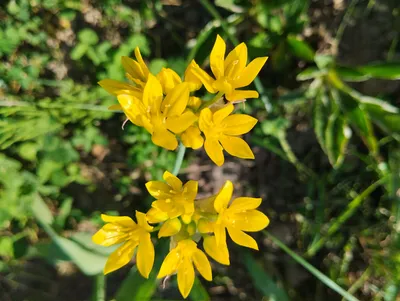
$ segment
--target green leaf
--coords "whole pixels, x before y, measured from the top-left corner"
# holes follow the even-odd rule
[[[87,44],[80,43],[75,47],[74,47],[70,54],[71,59],[75,60],[79,60],[80,59],[84,56],[87,51],[89,47]]]
[[[283,135],[285,135],[286,130],[290,125],[290,121],[284,118],[275,118],[277,119],[266,120],[262,122],[261,127],[262,130],[264,134],[273,136],[278,138]]]
[[[82,30],[78,33],[78,37],[79,41],[83,44],[90,45],[95,45],[97,44],[99,39],[96,32],[91,29],[87,28]]]
[[[260,265],[253,257],[250,252],[246,250],[242,250],[241,252],[243,255],[243,262],[245,266],[256,289],[257,289],[262,293],[264,297],[267,297],[267,300],[274,301],[288,301],[290,300],[284,289],[278,286],[272,278]]]
[[[32,211],[36,219],[58,247],[62,250],[69,259],[74,262],[83,273],[87,275],[95,275],[101,273],[107,260],[107,256],[97,254],[88,250],[81,245],[75,242],[60,236],[50,227],[53,220],[52,214],[44,202],[38,194],[32,205]]]
[[[292,54],[301,59],[312,62],[314,59],[315,53],[313,49],[308,45],[308,43],[295,36],[291,35],[290,34],[287,38],[288,47]]]
[[[392,80],[396,80],[400,79],[400,62],[383,62],[381,63],[375,63],[370,65],[358,67],[358,71],[359,70],[366,75],[377,78],[384,79]]]
[[[315,54],[314,60],[320,70],[321,69],[329,68],[333,67],[334,63],[334,59],[332,56],[328,55],[323,55],[317,54],[316,56]]]
[[[367,146],[371,153],[376,154],[378,151],[378,145],[377,140],[374,133],[372,124],[369,116],[365,109],[365,106],[357,101],[347,94],[343,93],[339,93],[340,97],[339,102],[341,107],[344,111],[347,118],[352,126],[361,137],[364,142]]]
[[[198,277],[196,277],[191,291],[189,295],[190,299],[193,301],[207,301],[211,300],[211,299],[207,291],[203,285],[202,284]]]
[[[371,77],[364,73],[354,68],[342,66],[339,66],[335,68],[336,72],[341,79],[348,82],[361,82],[369,79]]]
[[[328,121],[329,111],[327,105],[329,101],[324,87],[322,87],[318,93],[316,98],[314,102],[313,111],[313,120],[314,130],[318,141],[321,147],[326,154],[327,152],[325,137],[325,131]]]
[[[36,157],[38,150],[39,147],[37,143],[31,142],[27,142],[22,144],[21,144],[18,149],[18,153],[20,157],[24,159],[30,161],[36,161]]]
[[[350,128],[349,128],[346,120],[341,116],[339,111],[336,111],[329,117],[327,126],[325,132],[326,149],[329,161],[334,168],[338,168],[343,162],[347,145],[352,133]]]
[[[308,68],[307,68],[298,74],[296,78],[299,81],[303,81],[308,80],[325,75],[326,73],[326,71],[325,70],[321,70],[316,67],[310,67]]]

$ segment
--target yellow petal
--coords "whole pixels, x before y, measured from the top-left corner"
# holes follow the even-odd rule
[[[234,242],[239,245],[251,248],[257,250],[258,250],[258,246],[256,241],[250,236],[242,231],[234,228],[232,227],[227,227],[227,228],[229,235]]]
[[[156,208],[150,208],[148,212],[146,213],[148,222],[151,223],[159,223],[164,221],[168,219],[168,214]]]
[[[247,47],[245,43],[241,43],[237,46],[230,52],[225,60],[225,76],[230,79],[235,79],[242,72],[245,67],[247,63]]]
[[[232,104],[228,104],[216,111],[213,115],[213,120],[214,124],[218,125],[222,123],[222,121],[232,113],[234,109],[234,107]]]
[[[208,108],[203,108],[205,109],[201,110],[199,118],[199,127],[202,132],[204,132],[213,127],[213,120],[212,122],[213,115],[210,109]]]
[[[204,145],[205,150],[207,154],[210,158],[216,165],[221,166],[223,165],[224,161],[223,149],[219,142],[215,139],[208,139],[206,138]]]
[[[232,212],[239,212],[247,210],[255,209],[259,207],[263,199],[259,198],[244,197],[240,197],[235,199],[234,199],[228,209]]]
[[[126,56],[122,56],[121,58],[121,62],[126,72],[134,79],[139,79],[139,80],[144,82],[146,81],[146,77],[139,63],[132,59]]]
[[[205,279],[209,281],[212,281],[212,272],[210,263],[204,252],[198,249],[193,253],[192,259],[194,264],[196,268]]]
[[[203,245],[204,249],[209,256],[218,262],[225,265],[229,265],[230,264],[229,255],[228,249],[226,243],[221,245],[217,246],[215,236],[206,236],[208,237],[204,237]]]
[[[222,135],[219,139],[219,140],[223,147],[230,155],[241,158],[246,159],[254,159],[254,155],[248,144],[242,139],[237,137],[231,136]]]
[[[216,93],[217,91],[213,86],[213,84],[215,80],[203,70],[193,61],[193,68],[191,69],[192,74],[203,84],[208,92],[212,93]]]
[[[215,222],[211,221],[208,219],[204,218],[200,218],[197,223],[197,228],[199,232],[200,233],[204,234],[205,233],[212,233],[214,232]]]
[[[257,232],[262,230],[267,227],[269,223],[269,219],[268,218],[265,214],[260,211],[256,210],[251,210],[243,212],[234,214],[235,226],[235,228],[239,229],[243,231],[252,232]]]
[[[180,218],[172,218],[174,219],[170,219],[165,222],[160,229],[158,234],[158,238],[165,237],[173,236],[179,232],[181,228],[181,223],[179,219]]]
[[[230,93],[226,93],[226,95],[225,95],[227,100],[232,102],[235,101],[243,101],[249,98],[258,98],[259,96],[258,92],[253,90],[234,90]]]
[[[183,195],[186,201],[193,202],[197,195],[198,189],[198,183],[197,181],[189,180],[183,187]]]
[[[255,125],[258,121],[257,119],[251,116],[243,114],[234,114],[229,116],[224,119],[221,125],[222,125],[224,134],[229,135],[241,135],[249,132]]]
[[[202,147],[204,142],[204,138],[201,136],[201,132],[197,126],[190,126],[186,131],[182,133],[180,137],[182,142],[185,146],[189,148],[198,149]]]
[[[201,99],[198,97],[192,96],[188,98],[190,99],[189,100],[187,106],[196,111],[201,105],[202,103]]]
[[[131,228],[135,228],[136,226],[136,224],[130,217],[126,216],[112,216],[104,214],[101,214],[101,218],[104,222],[116,224],[122,227]]]
[[[244,87],[247,86],[253,81],[264,65],[268,58],[269,57],[258,57],[249,63],[249,65],[244,68],[240,75],[236,80],[232,81],[232,85],[236,88]]]
[[[227,180],[224,185],[221,189],[216,197],[214,202],[214,206],[215,210],[219,213],[225,209],[226,209],[232,197],[233,191],[233,185],[231,181]]]
[[[144,233],[140,238],[136,260],[136,264],[139,272],[144,278],[148,279],[150,273],[152,269],[154,262],[155,253],[153,244],[151,240],[151,237],[149,233]]]
[[[179,262],[181,258],[177,248],[173,248],[168,254],[165,258],[162,264],[159,272],[157,276],[157,278],[162,278],[168,275],[170,275],[174,273],[177,269]]]
[[[135,56],[138,62],[139,63],[145,77],[145,80],[149,74],[149,70],[142,57],[140,51],[139,47],[136,47],[134,51],[135,52]]]
[[[166,130],[161,130],[155,129],[153,133],[152,138],[153,143],[166,149],[170,150],[174,150],[178,147],[178,142],[175,135],[172,133]]]
[[[119,111],[117,110],[122,110],[122,106],[119,104],[115,104],[110,106],[109,105],[108,110],[114,110]]]
[[[210,55],[210,66],[213,73],[216,79],[218,79],[224,76],[224,62],[226,47],[226,45],[223,39],[222,39],[218,34],[214,45]]]
[[[184,258],[182,263],[179,265],[178,270],[178,278],[177,276],[179,290],[184,298],[186,299],[190,292],[193,286],[194,282],[195,274],[194,270],[193,265],[189,259],[188,258]]]
[[[141,98],[142,93],[141,90],[129,84],[122,82],[114,80],[109,79],[105,79],[98,82],[99,85],[109,93],[117,96],[119,94],[127,94],[132,95],[136,97]]]
[[[202,83],[193,72],[193,68],[197,68],[198,66],[193,59],[185,71],[184,77],[184,81],[189,84],[189,88],[191,92],[201,89]]]
[[[173,70],[169,68],[162,68],[160,72],[157,74],[157,78],[160,82],[161,83],[164,94],[168,94],[175,86],[181,83],[181,80],[178,74]]]
[[[162,87],[160,83],[157,79],[156,77],[151,74],[149,74],[145,87],[144,86],[142,101],[147,112],[149,108],[150,108],[153,113],[159,112],[161,108],[161,104],[163,97]]]
[[[166,127],[171,131],[177,134],[183,132],[189,128],[193,123],[197,121],[198,118],[192,111],[188,110],[186,112],[179,116],[175,116],[167,118],[166,123]]]
[[[92,236],[92,241],[97,244],[104,246],[109,246],[120,243],[126,241],[129,237],[126,233],[122,232],[120,232],[114,225],[114,229],[108,229],[110,224],[108,224],[104,226]]]
[[[183,184],[181,180],[174,175],[168,171],[165,171],[163,175],[163,179],[167,182],[167,184],[173,188],[176,192],[181,191],[182,187]]]
[[[215,224],[214,231],[214,233],[216,241],[217,246],[222,246],[220,245],[226,244],[226,233],[225,226],[221,224]]]
[[[103,270],[104,274],[107,274],[116,270],[129,263],[134,253],[134,251],[137,245],[137,242],[132,241],[128,241],[130,242],[127,242],[121,246],[110,255]]]
[[[166,96],[162,104],[162,109],[164,116],[180,116],[184,111],[187,105],[189,98],[189,86],[185,83],[181,83],[172,89]]]
[[[146,231],[150,232],[151,230],[152,232],[153,227],[148,224],[147,218],[146,214],[138,211],[136,211],[136,218],[138,225]]]
[[[161,181],[150,181],[145,184],[145,185],[148,191],[154,198],[159,199],[167,199],[171,197],[170,188],[171,187],[167,184]]]

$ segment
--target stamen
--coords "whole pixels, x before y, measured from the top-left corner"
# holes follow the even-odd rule
[[[124,128],[125,124],[129,121],[128,117],[123,123],[122,126],[122,130],[124,130]]]

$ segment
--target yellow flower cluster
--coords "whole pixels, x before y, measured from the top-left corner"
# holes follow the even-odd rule
[[[151,74],[140,53],[139,48],[134,49],[136,60],[123,56],[122,61],[129,83],[107,79],[98,82],[104,89],[117,97],[119,104],[113,106],[109,109],[122,110],[132,123],[145,128],[151,135],[153,143],[169,150],[177,149],[179,139],[185,147],[197,149],[203,146],[210,159],[220,167],[224,162],[224,150],[232,156],[248,159],[254,159],[254,154],[247,143],[240,136],[249,132],[258,120],[248,115],[234,113],[234,104],[245,99],[258,97],[258,92],[251,90],[239,90],[252,82],[266,62],[267,57],[256,58],[247,65],[247,47],[243,42],[235,48],[225,57],[226,44],[218,35],[210,55],[210,67],[214,77],[203,71],[193,59],[185,71],[183,81],[173,69],[164,68],[156,75]],[[198,199],[198,181],[189,181],[184,184],[174,175],[167,171],[163,175],[164,181],[151,181],[146,184],[147,191],[155,198],[148,213],[136,212],[136,222],[126,216],[114,216],[102,215],[102,220],[107,223],[92,237],[94,242],[103,246],[120,245],[111,255],[104,268],[104,273],[109,273],[127,264],[136,253],[136,266],[143,277],[148,278],[153,267],[155,254],[151,233],[158,231],[158,239],[170,238],[170,251],[163,261],[157,277],[161,278],[171,275],[177,274],[178,288],[185,299],[192,289],[195,277],[194,266],[206,280],[212,281],[212,270],[207,255],[225,266],[230,264],[226,232],[236,244],[258,250],[257,242],[245,232],[257,232],[265,228],[269,223],[267,216],[257,209],[261,203],[261,198],[240,197],[231,201],[233,193],[233,184],[228,180],[217,194],[204,199]],[[211,94],[215,94],[211,101],[203,101],[194,94],[203,87]]]
[[[184,299],[188,296],[194,283],[195,275],[194,266],[206,280],[212,281],[212,270],[206,254],[221,264],[229,265],[230,263],[226,239],[226,231],[236,244],[258,250],[258,246],[255,240],[245,232],[257,232],[265,228],[269,223],[268,217],[257,209],[261,203],[261,198],[240,197],[235,199],[231,202],[233,191],[233,184],[228,180],[217,194],[205,199],[196,199],[198,188],[198,181],[189,181],[184,184],[177,177],[166,171],[163,176],[164,181],[151,181],[146,184],[147,191],[156,199],[147,214],[136,212],[137,224],[129,217],[124,216],[118,217],[102,215],[102,219],[107,223],[92,237],[95,243],[105,246],[121,244],[118,249],[111,254],[104,269],[104,273],[109,273],[127,264],[133,256],[136,249],[136,262],[139,272],[147,279],[152,269],[154,261],[154,247],[149,234],[158,230],[158,238],[171,237],[170,251],[164,260],[157,277],[161,278],[177,273],[178,287]],[[198,247],[202,238],[204,252]],[[148,224],[160,224],[154,227]]]
[[[250,98],[258,98],[258,92],[251,90],[237,90],[241,88],[250,85],[266,62],[267,57],[256,58],[247,65],[247,47],[243,42],[232,50],[225,58],[226,46],[222,38],[218,35],[210,56],[210,67],[215,79],[199,67],[197,63],[193,60],[186,69],[183,80],[172,69],[164,68],[156,75],[151,74],[141,55],[140,50],[136,47],[135,52],[136,60],[126,57],[122,57],[122,64],[126,72],[126,76],[130,83],[121,82],[109,79],[102,80],[98,83],[106,90],[117,97],[119,104],[113,106],[109,109],[122,110],[130,121],[134,124],[145,128],[152,136],[153,143],[169,150],[177,149],[179,139],[186,147],[196,149],[200,148],[204,145],[205,150],[209,157],[220,167],[224,162],[223,150],[234,156],[246,159],[254,159],[254,155],[247,143],[240,136],[250,131],[258,121],[254,118],[244,114],[233,114],[234,108],[234,103]],[[194,95],[203,85],[209,93],[215,94],[214,99],[207,102]],[[222,100],[224,95],[228,103]]]

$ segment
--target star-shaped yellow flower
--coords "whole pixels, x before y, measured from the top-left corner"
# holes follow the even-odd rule
[[[199,249],[194,241],[187,239],[178,242],[177,246],[171,250],[164,260],[157,277],[160,278],[177,273],[178,287],[183,297],[186,298],[189,294],[193,285],[195,277],[195,273],[193,265],[194,264],[200,273],[206,280],[211,281],[212,279],[212,270],[209,261],[204,252]]]
[[[123,110],[130,121],[136,125],[144,127],[148,132],[152,134],[152,139],[153,143],[169,150],[174,150],[178,145],[176,134],[182,133],[188,128],[197,120],[197,116],[191,111],[186,109],[189,98],[189,92],[188,85],[184,83],[176,85],[164,98],[161,84],[157,78],[150,73],[143,91],[143,95],[141,99],[128,94],[124,94],[118,95],[118,100]]]
[[[236,46],[225,59],[226,45],[223,39],[218,34],[216,40],[210,55],[210,66],[215,79],[210,76],[193,61],[191,64],[191,73],[195,75],[204,85],[208,92],[212,93],[223,92],[229,101],[236,101],[249,98],[258,98],[258,92],[253,90],[236,90],[239,88],[245,87],[251,84],[269,57],[259,57],[250,62],[247,66],[247,48],[244,42]]]
[[[237,136],[247,133],[254,127],[258,120],[246,114],[236,114],[230,115],[235,107],[231,104],[229,104],[213,113],[209,108],[206,108],[201,111],[199,121],[199,128],[204,133],[205,137],[204,147],[209,157],[220,167],[224,162],[223,148],[224,149],[233,156],[246,159],[254,159],[254,155],[247,143],[242,139]]]
[[[267,227],[269,223],[268,217],[260,211],[256,210],[261,203],[261,198],[240,197],[233,200],[231,204],[229,205],[233,192],[233,183],[227,180],[224,186],[215,198],[214,205],[214,210],[218,213],[218,217],[216,221],[212,222],[217,246],[223,246],[226,242],[226,233],[225,229],[228,231],[229,235],[236,244],[258,250],[257,242],[250,236],[242,231],[251,232],[255,232],[260,231]]]
[[[97,83],[108,92],[113,95],[117,96],[121,94],[132,95],[139,99],[143,98],[142,97],[143,89],[147,80],[148,76],[150,72],[141,55],[140,51],[138,47],[135,47],[135,53],[136,61],[128,57],[124,56],[121,58],[121,62],[126,72],[126,77],[136,85],[115,80],[109,79],[102,80]],[[121,106],[119,104],[113,105],[108,109],[115,110],[122,110]]]
[[[194,201],[197,194],[198,186],[198,181],[189,181],[183,185],[182,181],[166,170],[162,178],[167,182],[157,181],[151,181],[146,183],[146,187],[150,194],[158,200],[152,203],[152,208],[148,211],[147,216],[150,223],[155,223],[164,222],[159,232],[159,237],[172,236],[179,232],[181,228],[181,223],[178,217],[181,217],[182,221],[186,224],[190,223],[194,210]]]
[[[134,254],[136,248],[138,249],[136,259],[137,268],[143,277],[148,278],[153,266],[154,260],[154,247],[150,235],[153,228],[147,223],[146,214],[136,211],[137,224],[130,217],[124,216],[110,216],[102,214],[101,217],[106,224],[96,233],[93,235],[92,239],[94,243],[104,246],[111,246],[111,245],[123,243],[119,248],[110,255],[104,268],[104,274],[107,274],[118,269],[127,264],[128,264]]]

